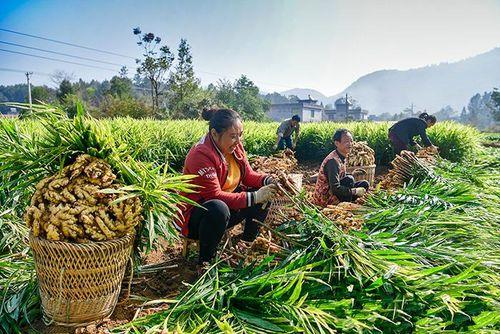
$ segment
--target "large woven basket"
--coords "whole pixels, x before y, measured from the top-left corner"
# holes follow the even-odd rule
[[[79,244],[57,241],[51,241],[35,237],[30,234],[30,246],[34,255],[36,270],[44,315],[58,324],[70,326],[85,324],[108,317],[113,311],[117,302],[125,269],[132,251],[134,235],[128,235],[115,240]]]
[[[375,177],[375,173],[376,165],[370,165],[368,166],[355,166],[347,167],[347,174],[353,174],[351,173],[357,169],[359,169],[363,170],[367,173],[365,175],[361,175],[355,176],[354,175],[355,181],[367,180],[371,187],[374,183]]]
[[[266,224],[278,224],[283,222],[287,219],[283,215],[282,210],[287,208],[293,206],[293,202],[287,197],[283,195],[279,195],[271,201],[269,209],[268,214],[265,221]],[[297,184],[297,190],[301,191],[302,187],[302,182],[303,174],[289,174],[289,177],[293,179],[296,186]]]

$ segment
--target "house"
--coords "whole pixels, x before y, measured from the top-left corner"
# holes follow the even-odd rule
[[[324,110],[324,115],[323,120],[328,121],[347,121],[351,120],[360,121],[366,120],[367,115],[368,111],[363,109],[358,105],[356,100],[346,94],[346,96],[340,98],[335,101],[333,109],[328,109]]]
[[[323,114],[324,108],[322,103],[318,104],[318,100],[314,100],[309,95],[308,98],[302,100],[300,99],[295,102],[286,103],[272,104],[268,113],[268,116],[272,119],[276,121],[282,121],[286,119],[290,118],[294,115],[299,115],[302,122],[319,122],[323,120]]]
[[[17,118],[19,115],[19,111],[18,113],[17,108],[11,107],[10,107],[8,112],[4,114],[5,113],[0,112],[0,118]]]

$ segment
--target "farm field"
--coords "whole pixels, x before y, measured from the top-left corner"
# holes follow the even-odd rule
[[[118,306],[112,316],[102,323],[73,329],[80,333],[301,333],[378,333],[497,332],[500,328],[499,282],[500,164],[499,134],[481,134],[473,128],[449,122],[439,123],[429,131],[430,140],[440,148],[440,157],[427,169],[412,169],[412,178],[402,187],[387,189],[376,187],[358,205],[347,208],[337,216],[328,215],[309,204],[307,192],[313,185],[305,180],[303,193],[290,198],[294,212],[282,221],[264,226],[259,243],[239,249],[238,229],[234,229],[218,260],[198,276],[192,259],[181,256],[182,246],[171,224],[179,198],[178,191],[188,189],[188,180],[177,175],[189,148],[206,132],[206,123],[199,121],[164,121],[121,119],[99,121],[87,119],[81,114],[71,120],[43,108],[35,120],[0,120],[0,331],[7,333],[60,333],[62,327],[43,323],[33,257],[28,245],[29,229],[22,220],[39,181],[56,173],[84,153],[107,162],[131,195],[141,198],[144,218],[135,228],[137,235],[133,271],[126,271]],[[388,123],[352,123],[303,124],[296,154],[298,165],[293,171],[310,176],[332,148],[331,137],[336,128],[345,127],[351,130],[356,141],[364,141],[375,151],[376,165],[385,166],[394,158],[387,137]],[[244,146],[250,156],[271,156],[277,123],[244,122]],[[359,222],[357,229],[346,226],[346,222]],[[386,173],[380,173],[376,181],[382,181]]]

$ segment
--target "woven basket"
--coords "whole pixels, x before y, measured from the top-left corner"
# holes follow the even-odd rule
[[[44,315],[60,325],[81,325],[105,318],[112,314],[117,302],[125,269],[131,254],[134,238],[131,234],[115,240],[82,244],[54,241],[38,238],[30,234],[30,246],[34,255],[36,270]]]
[[[375,174],[376,165],[370,165],[368,166],[355,166],[347,167],[347,174],[352,174],[353,171],[357,169],[361,169],[365,171],[367,175],[362,175],[356,176],[354,177],[356,182],[359,181],[363,180],[367,180],[371,186],[374,184]]]
[[[266,224],[277,224],[281,223],[285,221],[285,217],[281,214],[281,210],[294,205],[292,201],[287,197],[283,195],[279,195],[271,201],[269,209],[268,214],[265,221]],[[292,178],[297,187],[300,192],[302,188],[302,182],[303,174],[289,174],[289,177]]]

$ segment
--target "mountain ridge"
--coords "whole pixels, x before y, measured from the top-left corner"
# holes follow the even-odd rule
[[[376,115],[386,112],[392,113],[398,113],[413,103],[418,110],[426,110],[432,112],[436,112],[444,106],[449,105],[456,110],[461,110],[474,94],[489,91],[500,86],[500,46],[489,51],[454,62],[444,62],[406,70],[386,69],[378,70],[367,74],[360,77],[339,93],[328,97],[316,90],[298,88],[285,91],[280,94],[287,95],[296,95],[300,98],[305,98],[309,95],[325,104],[334,103],[336,99],[347,93],[356,99],[363,108]]]

